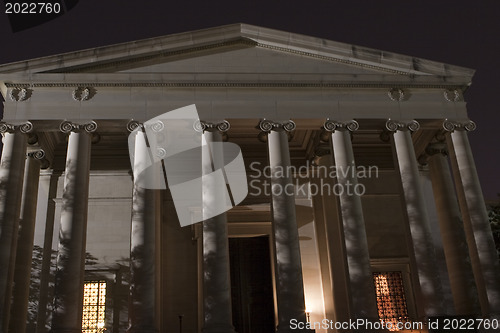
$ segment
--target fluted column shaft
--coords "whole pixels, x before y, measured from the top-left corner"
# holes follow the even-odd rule
[[[134,172],[134,182],[132,202],[131,242],[130,245],[130,270],[131,274],[130,289],[129,324],[128,333],[154,333],[159,331],[156,326],[155,313],[155,293],[155,273],[156,243],[155,238],[159,205],[159,191],[155,189],[146,189],[139,186],[140,182],[139,175]],[[134,164],[134,170],[141,170],[140,165],[150,160],[148,149],[146,145],[145,135],[141,130],[136,133]]]
[[[61,216],[55,285],[55,307],[53,313],[52,332],[63,333],[81,333],[82,318],[84,273],[87,223],[91,142],[91,136],[88,132],[78,129],[69,133],[62,203]]]
[[[409,225],[410,238],[413,254],[416,262],[421,293],[423,298],[425,315],[430,316],[443,314],[443,299],[441,283],[440,283],[434,247],[432,241],[426,207],[419,175],[418,167],[410,131],[420,128],[417,122],[413,121],[407,124],[403,123],[399,123],[388,121],[387,128],[394,131],[392,138],[393,144],[395,150],[397,165],[399,169]]]
[[[24,180],[19,229],[17,245],[17,250],[14,277],[13,296],[11,310],[11,318],[9,324],[10,332],[25,332],[28,306],[29,290],[31,275],[31,267],[35,225],[40,171],[41,163],[40,158],[44,158],[42,154],[29,153],[26,162],[24,174]]]
[[[203,221],[203,288],[204,322],[203,333],[235,333],[232,321],[231,291],[227,221],[226,212]],[[222,146],[216,143],[222,143],[222,134],[218,131],[214,130],[203,133],[209,149],[203,149],[202,159],[203,175],[208,175],[217,170],[221,170],[224,166]],[[216,201],[225,199],[226,188],[214,183],[215,177],[206,177],[203,182],[203,211],[210,215],[210,209],[217,206]]]
[[[23,172],[25,164],[27,141],[27,135],[18,131],[9,132],[3,133],[3,149],[0,164],[0,333],[6,333],[8,328],[9,312],[12,290],[13,269],[15,258],[16,243],[20,212],[23,182]]]
[[[459,201],[464,216],[465,228],[475,279],[479,294],[479,299],[483,316],[500,314],[500,267],[482,192],[466,130],[475,130],[475,123],[469,122],[464,124],[445,121],[444,128],[452,132],[448,137],[448,146],[450,150],[452,165],[456,179],[456,185],[459,192]]]
[[[293,318],[299,322],[306,322],[304,290],[299,239],[296,215],[292,176],[288,171],[291,165],[288,141],[286,130],[288,122],[282,125],[278,123],[273,124],[274,128],[269,131],[267,138],[268,142],[272,199],[271,203],[272,213],[272,223],[276,260],[276,282],[278,313],[278,327],[277,332],[287,332],[298,331],[290,329],[290,322]],[[269,129],[261,124],[261,129]]]
[[[462,218],[459,208],[446,156],[442,152],[438,152],[431,155],[428,161],[434,195],[439,221],[440,229],[449,277],[455,310],[458,315],[465,315],[478,314],[479,308],[477,293],[465,236]]]
[[[55,261],[52,257],[53,249],[53,239],[55,219],[56,207],[55,199],[57,196],[57,191],[59,179],[63,171],[57,171],[51,170],[49,177],[43,177],[40,185],[48,189],[46,197],[43,204],[47,205],[47,211],[44,217],[43,221],[45,221],[44,229],[42,257],[39,282],[39,294],[36,319],[36,333],[44,333],[47,331],[46,326],[49,316],[48,304],[52,305],[53,291],[49,284],[53,277],[51,273],[51,268]]]
[[[333,155],[337,172],[337,182],[342,188],[339,197],[344,236],[350,287],[350,302],[349,311],[351,319],[363,319],[378,320],[375,290],[371,269],[369,252],[361,201],[361,197],[355,193],[350,193],[347,188],[356,188],[358,181],[356,176],[350,129],[354,130],[358,128],[357,122],[353,121],[346,123],[333,122],[328,119],[324,127],[332,130],[331,139]]]

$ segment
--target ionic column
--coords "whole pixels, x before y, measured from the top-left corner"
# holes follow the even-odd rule
[[[146,134],[140,130],[135,133],[134,167],[132,205],[131,237],[130,246],[130,285],[129,324],[128,333],[158,333],[155,305],[156,283],[155,278],[156,242],[155,238],[159,209],[159,190],[143,188],[151,174],[140,174],[140,171],[145,170],[144,165],[152,165],[151,157],[146,144]]]
[[[12,291],[13,269],[15,261],[17,233],[19,221],[23,182],[23,173],[25,162],[27,143],[27,137],[26,133],[31,131],[33,127],[31,123],[28,122],[22,125],[13,125],[4,123],[0,123],[0,131],[3,137],[3,147],[0,165],[0,332],[7,332],[9,317],[9,313]]]
[[[327,120],[324,125],[324,129],[331,132],[331,142],[337,177],[337,183],[342,188],[339,196],[340,204],[340,212],[342,219],[345,244],[345,252],[347,259],[350,290],[350,303],[349,310],[351,319],[367,319],[378,321],[376,298],[373,277],[371,270],[366,232],[360,196],[352,190],[357,188],[358,183],[355,170],[354,157],[351,140],[351,132],[357,130],[359,126],[357,122],[353,120],[348,122],[338,122]]]
[[[11,318],[9,324],[9,328],[11,332],[25,332],[28,306],[29,289],[31,277],[31,267],[36,215],[40,170],[42,163],[45,168],[48,166],[46,160],[44,160],[45,154],[43,150],[27,153],[26,165],[24,172],[24,181],[21,208],[15,265],[14,278],[13,295],[11,309]]]
[[[229,256],[229,251],[226,212],[203,220],[203,294],[204,324],[202,332],[207,333],[235,333],[232,321],[231,292]],[[203,176],[208,175],[218,170],[223,170],[224,164],[222,145],[222,135],[215,124],[203,123],[205,130],[204,135],[206,146],[202,153]],[[203,215],[212,216],[210,209],[221,205],[217,201],[223,200],[227,195],[227,188],[213,182],[218,179],[215,177],[206,177],[203,181]],[[224,122],[225,130],[229,129],[229,123]]]
[[[463,222],[460,212],[448,164],[447,157],[448,152],[444,143],[436,143],[429,145],[426,149],[426,154],[429,156],[427,160],[432,181],[432,185],[438,216],[440,230],[453,299],[456,314],[461,315],[470,315],[479,313],[479,306],[475,284],[467,244],[465,237]]]
[[[419,129],[419,124],[414,120],[407,122],[399,122],[388,119],[386,126],[388,130],[394,132],[391,138],[395,152],[395,158],[399,169],[409,225],[409,232],[411,247],[416,264],[420,289],[422,295],[425,314],[428,316],[443,315],[443,299],[441,283],[440,283],[434,248],[430,231],[428,217],[419,176],[418,165],[416,158],[410,131],[415,131]]]
[[[55,281],[55,300],[52,324],[52,333],[81,333],[82,318],[84,273],[88,203],[90,159],[91,153],[91,132],[95,132],[97,125],[93,122],[83,125],[79,125],[66,121],[61,124],[60,129],[65,133],[69,133],[62,203],[57,262]]]
[[[291,165],[287,133],[295,128],[295,124],[291,121],[280,123],[267,120],[262,120],[259,125],[260,129],[268,134],[267,136],[271,177],[271,185],[272,199],[271,203],[272,213],[272,223],[276,260],[276,282],[278,313],[278,325],[277,332],[297,332],[289,327],[291,319],[306,323],[304,290],[301,261],[300,248],[296,216],[294,190],[292,175],[288,173]]]
[[[474,274],[483,316],[500,315],[500,267],[482,192],[467,135],[467,131],[472,131],[477,127],[473,121],[461,122],[454,122],[446,120],[443,124],[444,129],[450,133],[447,137],[451,163],[455,178],[455,182],[459,197],[459,203],[464,219],[466,236]]]

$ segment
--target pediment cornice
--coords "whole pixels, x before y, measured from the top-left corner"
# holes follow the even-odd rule
[[[474,71],[470,69],[363,47],[330,41],[322,39],[244,24],[235,24],[225,26],[153,38],[41,58],[8,64],[0,65],[0,73],[34,74],[39,73],[66,73],[111,72],[116,68],[126,65],[132,65],[160,59],[167,61],[172,58],[196,56],[204,52],[215,52],[218,48],[222,50],[233,47],[253,47],[262,48],[278,52],[284,52],[308,58],[333,62],[375,70],[392,75],[419,76],[462,77],[464,81],[462,85],[469,84]]]

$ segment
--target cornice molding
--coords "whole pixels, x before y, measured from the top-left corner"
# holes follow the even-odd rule
[[[261,43],[257,43],[257,47],[259,47],[278,51],[317,59],[324,60],[331,62],[339,63],[361,67],[371,69],[387,72],[394,74],[409,76],[414,74],[406,71],[402,71],[396,70],[381,66],[372,65],[365,63],[334,57],[303,51],[296,50],[294,49],[281,47],[269,44]]]
[[[119,88],[152,87],[183,88],[277,88],[369,88],[392,89],[392,88],[401,89],[421,88],[428,89],[460,89],[463,87],[458,85],[434,84],[402,84],[398,85],[389,83],[356,83],[322,82],[318,83],[302,82],[194,82],[190,83],[182,82],[116,82],[76,82],[64,83],[66,82],[56,83],[52,82],[12,83],[5,83],[7,88],[16,88],[21,89],[30,87],[37,88],[65,88],[78,86],[85,87],[115,87]]]
[[[94,72],[97,70],[104,70],[124,65],[136,64],[142,62],[182,55],[187,55],[199,53],[205,51],[231,46],[251,46],[311,58],[331,62],[338,63],[365,68],[386,72],[394,74],[407,76],[414,74],[407,71],[402,71],[389,68],[341,58],[332,56],[323,55],[296,49],[279,46],[261,42],[257,42],[248,37],[240,37],[236,39],[223,42],[215,43],[171,51],[161,51],[155,54],[145,55],[133,58],[128,58],[96,64],[90,66],[86,65],[82,65],[54,70],[44,72],[47,73],[71,73]]]
[[[151,54],[128,58],[123,58],[112,61],[104,61],[101,63],[90,65],[90,66],[86,64],[54,70],[43,72],[46,73],[77,73],[94,72],[97,70],[103,70],[123,65],[127,65],[164,58],[182,55],[195,54],[201,52],[229,46],[241,45],[245,46],[256,46],[259,44],[249,38],[236,38],[238,39],[203,45],[171,51],[162,51],[152,54]]]

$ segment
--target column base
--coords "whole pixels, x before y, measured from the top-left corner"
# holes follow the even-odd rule
[[[210,327],[205,327],[202,329],[202,333],[237,333],[232,325],[210,325]]]

